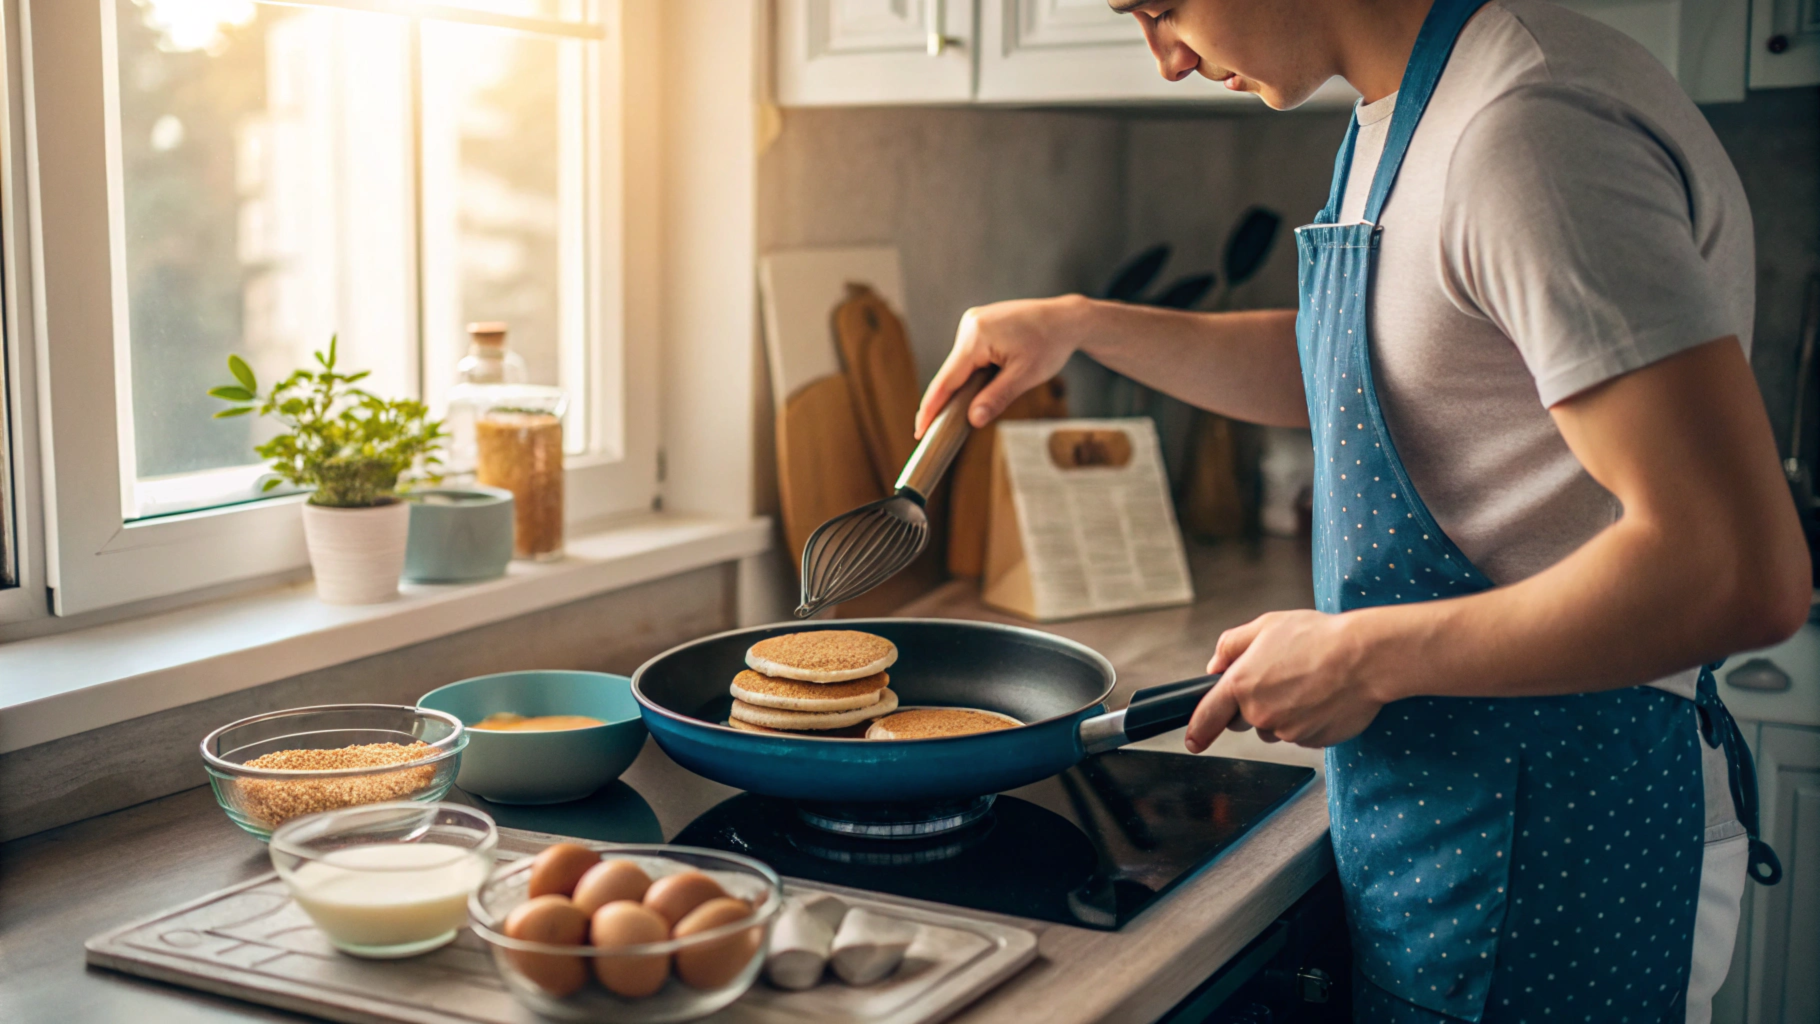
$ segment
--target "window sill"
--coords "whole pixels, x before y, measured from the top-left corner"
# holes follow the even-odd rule
[[[513,562],[506,577],[472,584],[404,584],[399,599],[378,606],[330,606],[317,601],[309,581],[150,616],[0,646],[0,754],[148,714],[438,638],[478,626],[668,576],[761,553],[771,545],[771,524],[765,517],[737,520],[659,515],[617,524],[611,529],[569,540],[565,559],[545,564]]]

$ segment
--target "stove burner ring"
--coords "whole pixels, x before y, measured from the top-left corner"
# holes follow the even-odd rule
[[[871,839],[908,840],[922,839],[964,829],[986,817],[990,812],[995,794],[958,800],[910,804],[796,804],[796,811],[801,820],[818,829],[837,834]]]

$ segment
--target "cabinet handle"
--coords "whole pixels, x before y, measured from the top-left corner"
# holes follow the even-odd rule
[[[958,46],[962,44],[962,39],[945,34],[946,0],[930,0],[930,15],[928,20],[926,52],[931,57],[942,57],[950,46]]]
[[[1789,37],[1780,33],[1769,38],[1767,42],[1767,48],[1770,53],[1778,55],[1782,54],[1788,50],[1790,43]]]

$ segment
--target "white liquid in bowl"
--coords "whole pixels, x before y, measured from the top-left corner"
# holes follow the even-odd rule
[[[460,847],[426,843],[377,843],[335,850],[288,873],[286,880],[297,903],[337,946],[370,956],[411,955],[448,942],[465,923],[468,897],[478,889],[490,868],[491,855]]]

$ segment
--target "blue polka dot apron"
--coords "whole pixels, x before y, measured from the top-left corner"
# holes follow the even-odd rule
[[[1756,840],[1755,785],[1748,754],[1706,671],[1695,702],[1650,686],[1548,698],[1414,698],[1387,705],[1363,734],[1326,752],[1332,837],[1353,935],[1361,1020],[1638,1021],[1679,1020],[1690,967],[1706,823],[1700,742],[1726,747],[1739,814],[1752,838],[1752,876],[1773,882],[1774,856]],[[1380,216],[1409,143],[1462,27],[1485,0],[1436,0],[1417,38],[1361,224],[1337,224],[1357,131],[1356,118],[1340,151],[1328,204],[1312,224],[1297,230],[1300,296],[1297,335],[1317,458],[1314,554],[1317,607],[1326,612],[1468,595],[1493,585],[1440,528],[1411,485],[1382,415],[1372,378],[1367,305]]]

